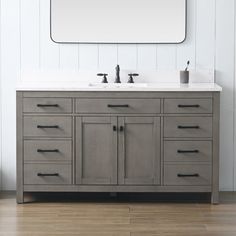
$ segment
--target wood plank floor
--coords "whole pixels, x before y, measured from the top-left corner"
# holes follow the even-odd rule
[[[38,202],[20,205],[16,204],[14,194],[0,194],[0,235],[9,236],[17,235],[18,236],[53,236],[62,235],[69,236],[73,235],[94,236],[236,236],[236,194],[230,193],[224,193],[221,197],[221,205],[211,205],[207,203],[186,203],[136,202],[132,203],[128,202],[74,202]]]

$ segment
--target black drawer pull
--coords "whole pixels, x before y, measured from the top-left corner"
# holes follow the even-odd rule
[[[199,177],[199,174],[178,174],[177,176],[181,178],[192,177]]]
[[[200,127],[198,126],[183,126],[179,125],[178,128],[179,129],[200,129]]]
[[[127,108],[130,106],[128,104],[120,105],[116,105],[108,104],[107,107],[110,108]]]
[[[114,132],[117,131],[117,126],[113,126],[113,130]]]
[[[37,104],[37,107],[59,107],[59,105],[57,104]]]
[[[197,105],[178,105],[179,108],[198,108],[201,106],[199,105],[195,104]]]
[[[178,153],[199,153],[199,150],[177,150]]]
[[[40,153],[57,153],[60,151],[58,149],[50,150],[37,149],[37,152]]]
[[[124,130],[124,126],[120,126],[120,132],[123,132]]]
[[[59,129],[59,126],[57,125],[49,126],[37,125],[37,128],[40,129]]]
[[[48,174],[38,173],[37,176],[40,177],[54,177],[55,176],[56,177],[60,175],[58,173]]]

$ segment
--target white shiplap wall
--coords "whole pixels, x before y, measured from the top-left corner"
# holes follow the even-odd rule
[[[34,70],[49,71],[70,71],[75,72],[85,70],[111,70],[118,62],[124,70],[160,71],[177,70],[184,67],[187,60],[191,59],[191,69],[216,69],[217,81],[225,87],[222,97],[222,118],[221,172],[221,190],[236,190],[236,177],[234,171],[234,152],[235,132],[233,128],[236,121],[234,116],[235,102],[234,89],[235,85],[234,72],[234,28],[235,0],[188,0],[188,34],[185,43],[178,45],[59,45],[52,42],[49,36],[49,0],[1,0],[1,21],[0,25],[1,35],[1,103],[2,145],[0,166],[1,170],[2,189],[8,190],[15,189],[15,85],[20,76],[20,71],[30,71]]]

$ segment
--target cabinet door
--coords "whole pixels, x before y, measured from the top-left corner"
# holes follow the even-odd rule
[[[156,117],[126,117],[122,118],[119,118],[118,122],[119,134],[119,185],[156,185],[160,184],[160,118]]]
[[[76,184],[93,185],[108,185],[117,184],[117,118],[113,117],[77,117],[76,120]]]

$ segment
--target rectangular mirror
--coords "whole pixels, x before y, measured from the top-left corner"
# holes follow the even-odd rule
[[[184,41],[186,36],[186,0],[51,0],[51,36],[52,40],[58,43],[130,43],[150,44],[163,43],[180,43]]]

